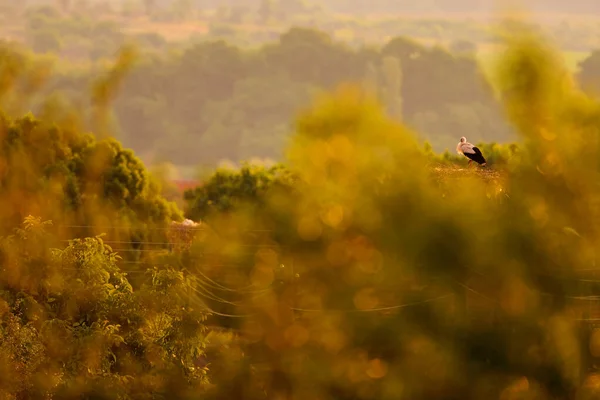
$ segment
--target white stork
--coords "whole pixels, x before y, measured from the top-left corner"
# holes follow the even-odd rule
[[[474,161],[483,166],[486,166],[487,162],[479,149],[475,146],[467,141],[465,137],[461,137],[456,149],[459,154],[462,154],[468,158],[469,158],[469,165]]]

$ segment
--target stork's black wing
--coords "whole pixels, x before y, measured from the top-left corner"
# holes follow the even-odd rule
[[[474,153],[469,153],[465,152],[464,155],[470,159],[480,164],[484,164],[487,162],[486,161],[480,150],[476,147],[471,148],[473,149]]]

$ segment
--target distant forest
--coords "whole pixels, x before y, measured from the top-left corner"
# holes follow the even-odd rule
[[[365,48],[353,50],[316,30],[295,28],[284,34],[276,41],[254,50],[247,50],[219,41],[198,43],[175,56],[160,55],[144,59],[125,81],[115,104],[116,127],[125,146],[131,147],[146,160],[168,160],[178,165],[212,164],[224,159],[238,161],[255,157],[279,159],[291,130],[290,119],[321,90],[326,90],[346,81],[363,83],[378,93],[391,115],[406,122],[421,134],[421,140],[429,140],[437,152],[452,147],[459,136],[466,136],[474,142],[509,142],[514,137],[490,86],[474,58],[468,55],[453,54],[442,48],[428,48],[405,38],[392,39],[380,49]],[[73,102],[83,102],[82,95],[95,77],[93,73],[74,75],[70,73],[56,75],[47,88],[48,93],[63,93]],[[583,66],[580,76],[589,84],[596,83],[599,71],[595,53]]]
[[[174,56],[162,55],[144,58],[125,80],[115,104],[115,126],[125,146],[130,147],[147,159],[156,157],[183,165],[194,165],[200,160],[210,164],[226,159],[237,161],[254,157],[280,159],[287,138],[291,132],[290,119],[320,91],[330,89],[343,82],[363,83],[377,93],[393,116],[405,120],[416,129],[424,133],[421,139],[431,141],[435,149],[442,151],[464,135],[475,141],[507,141],[512,139],[510,129],[504,120],[491,88],[472,57],[452,54],[441,48],[427,48],[405,38],[395,38],[380,49],[365,48],[354,50],[316,30],[295,28],[282,35],[279,40],[254,50],[247,50],[219,41],[199,43]],[[75,105],[85,101],[89,88],[97,73],[74,74],[68,71],[56,74],[45,89],[46,94],[60,94]]]
[[[488,60],[500,53],[487,25],[475,21],[432,18],[402,18],[402,12],[409,11],[417,2],[369,1],[369,11],[360,11],[365,2],[331,0],[321,3],[297,0],[197,0],[124,0],[120,1],[42,0],[17,3],[0,0],[3,22],[0,29],[8,47],[16,46],[36,60],[51,60],[53,67],[39,95],[17,113],[31,110],[38,114],[49,97],[61,104],[90,109],[90,89],[123,44],[136,43],[140,56],[123,80],[112,105],[111,128],[125,147],[130,147],[148,164],[167,161],[179,166],[214,165],[224,160],[238,162],[254,158],[281,159],[296,116],[315,96],[344,82],[360,83],[379,96],[389,114],[419,132],[420,141],[428,140],[437,153],[454,146],[458,137],[465,136],[472,142],[511,142],[515,136],[494,93],[494,83],[488,72]],[[563,21],[548,30],[585,88],[599,88],[600,56],[589,51],[598,47],[599,24]],[[490,1],[422,1],[418,6],[432,12],[438,9],[477,11],[492,6]],[[589,2],[572,2],[568,11],[585,10],[584,5],[600,7]],[[557,1],[547,3],[545,11],[568,9]],[[358,13],[354,17],[339,16],[337,12]],[[376,14],[388,10],[385,17]],[[7,110],[18,104],[12,101]]]

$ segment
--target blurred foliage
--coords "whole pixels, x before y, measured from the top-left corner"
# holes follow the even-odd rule
[[[485,147],[503,161],[482,172],[446,167],[442,191],[431,175],[430,150],[419,145],[412,132],[387,118],[375,99],[356,88],[343,88],[321,99],[299,116],[286,164],[296,179],[293,191],[272,193],[263,210],[239,208],[225,220],[209,219],[218,228],[244,223],[258,230],[269,226],[287,261],[280,267],[288,269],[275,300],[255,305],[258,316],[245,322],[246,337],[253,342],[250,363],[258,356],[266,367],[252,379],[244,367],[236,367],[237,375],[227,374],[237,385],[217,388],[221,398],[260,398],[266,384],[265,398],[297,398],[374,399],[593,398],[597,395],[594,359],[597,355],[594,325],[598,287],[594,280],[598,235],[595,228],[598,210],[597,165],[597,131],[600,103],[579,91],[551,48],[529,31],[513,27],[505,39],[506,57],[497,67],[503,105],[523,138],[519,146]],[[277,282],[277,275],[269,275],[259,251],[250,280]],[[240,241],[239,231],[220,230],[221,239]],[[225,187],[242,176],[227,179]]]
[[[308,30],[292,30],[276,44],[248,54],[223,42],[206,44],[186,52],[167,71],[206,78],[169,81],[150,62],[138,66],[149,75],[133,75],[127,84],[142,88],[166,82],[177,96],[158,96],[137,102],[150,117],[158,107],[173,109],[172,122],[209,107],[201,122],[244,126],[237,108],[222,108],[236,90],[249,90],[237,80],[241,75],[276,81],[272,91],[248,98],[248,104],[276,106],[277,83],[287,80],[332,90],[320,92],[311,105],[298,112],[281,164],[216,170],[202,187],[186,192],[186,213],[203,221],[176,223],[182,213],[160,195],[161,188],[133,153],[107,134],[113,129],[57,98],[41,103],[40,116],[1,116],[0,220],[5,234],[0,242],[0,389],[4,398],[239,399],[593,399],[598,397],[599,328],[597,263],[599,208],[600,102],[579,89],[555,49],[526,26],[513,22],[502,31],[503,56],[495,72],[500,106],[519,136],[518,144],[500,145],[487,141],[480,148],[490,160],[488,167],[465,170],[466,160],[449,153],[439,155],[414,132],[409,116],[419,108],[440,109],[459,98],[460,88],[470,84],[481,97],[493,94],[457,72],[469,59],[455,58],[439,49],[423,49],[403,39],[394,39],[381,51],[338,48],[327,36]],[[8,105],[44,68],[10,51],[2,59],[2,95]],[[125,50],[105,76],[93,85],[92,102],[104,119],[135,54]],[[341,72],[324,66],[335,59],[349,77],[371,85],[337,85]],[[440,86],[426,96],[413,77],[426,72]],[[372,84],[381,80],[403,92],[380,97]],[[434,67],[445,62],[456,67],[451,80]],[[84,134],[89,119],[104,138]],[[193,101],[196,91],[212,100]],[[86,229],[63,231],[69,223]],[[137,116],[140,130],[146,129],[144,118]],[[310,68],[297,62],[310,56]],[[389,112],[401,104],[402,114]],[[225,136],[228,144],[240,136]]]

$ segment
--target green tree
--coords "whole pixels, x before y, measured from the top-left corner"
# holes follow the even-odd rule
[[[48,29],[39,29],[32,32],[29,39],[31,44],[32,49],[37,52],[44,53],[54,53],[59,52],[62,48],[62,44],[59,35],[55,31]]]
[[[283,189],[290,189],[294,179],[283,165],[277,165],[270,167],[266,167],[254,165],[244,165],[239,171],[222,168],[217,170],[209,179],[196,189],[186,191],[184,197],[186,201],[186,217],[195,220],[204,220],[212,215],[225,212],[229,213],[249,207],[258,211],[265,206],[270,192]]]
[[[458,40],[453,42],[452,42],[450,46],[450,50],[454,53],[459,54],[474,54],[477,49],[476,45],[472,42],[467,40]]]
[[[393,118],[402,119],[402,70],[400,61],[394,57],[388,56],[383,58],[382,63],[382,73],[384,80],[384,89],[383,87],[384,102],[386,105],[389,113]]]
[[[380,83],[379,82],[379,74],[377,69],[375,65],[371,62],[369,62],[366,68],[366,72],[364,80],[364,85],[367,92],[375,94],[379,92]]]
[[[176,398],[186,392],[202,390],[208,382],[207,369],[196,367],[198,359],[204,355],[206,332],[204,324],[208,315],[199,299],[190,295],[190,280],[181,273],[169,268],[150,270],[142,288],[136,292],[128,282],[127,275],[117,265],[119,256],[98,237],[72,240],[65,248],[51,248],[59,241],[44,230],[51,224],[29,216],[16,233],[0,240],[0,254],[4,273],[0,282],[0,302],[2,306],[2,320],[0,355],[3,361],[2,394],[19,398],[36,397],[126,396],[132,398],[170,394]],[[178,392],[171,388],[179,384]]]

